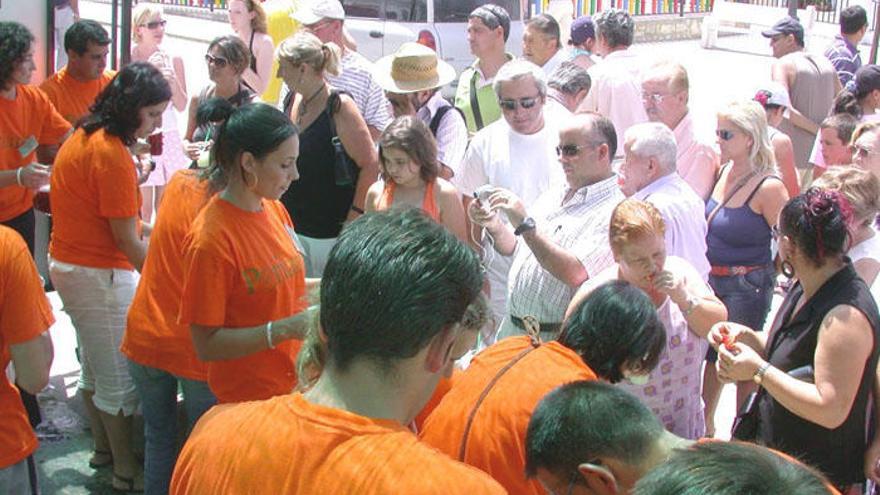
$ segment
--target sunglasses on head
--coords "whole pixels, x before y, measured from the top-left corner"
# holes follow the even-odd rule
[[[523,98],[517,100],[513,99],[503,99],[499,100],[499,105],[503,110],[512,111],[516,110],[518,105],[524,109],[529,109],[534,107],[537,103],[540,96],[535,97]]]
[[[205,60],[209,65],[212,64],[219,68],[222,68],[226,66],[228,62],[228,60],[222,57],[216,57],[209,54],[205,54]]]
[[[573,157],[578,155],[582,149],[588,148],[586,146],[571,144],[566,144],[564,145],[558,146],[555,148],[557,156]]]
[[[142,27],[146,27],[151,30],[154,30],[160,27],[165,27],[167,22],[166,20],[160,20],[158,21],[152,21],[141,25]]]
[[[732,139],[735,135],[734,131],[723,129],[719,129],[715,131],[717,136],[718,137],[724,141],[728,141]]]

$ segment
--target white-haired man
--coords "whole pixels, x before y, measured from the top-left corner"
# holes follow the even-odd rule
[[[680,257],[688,261],[706,280],[711,267],[706,256],[706,240],[707,226],[705,218],[705,207],[703,201],[679,175],[676,171],[676,142],[673,133],[666,125],[659,123],[643,123],[631,127],[625,135],[624,146],[625,159],[620,169],[621,189],[626,196],[652,203],[662,215],[666,225],[665,239],[668,254]]]

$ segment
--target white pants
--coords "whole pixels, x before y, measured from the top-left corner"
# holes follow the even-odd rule
[[[298,234],[298,238],[302,245],[305,268],[306,268],[306,277],[313,278],[321,278],[328,260],[330,251],[337,241],[337,238],[325,239],[317,239]]]
[[[96,408],[111,415],[117,415],[120,411],[126,416],[134,413],[138,405],[138,396],[129,373],[128,362],[119,349],[125,330],[128,309],[132,301],[139,278],[138,272],[132,270],[93,268],[65,263],[50,259],[49,269],[51,279],[62,301],[64,310],[70,317],[77,334],[82,365],[79,387],[87,391],[94,391],[94,403]]]
[[[64,39],[67,29],[74,24],[74,13],[70,5],[60,8],[54,9],[55,17],[55,27],[54,31],[55,47],[55,70],[56,72],[66,65],[68,60],[64,44]]]

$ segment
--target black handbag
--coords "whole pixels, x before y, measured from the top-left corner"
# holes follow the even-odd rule
[[[756,440],[758,431],[758,403],[759,391],[750,394],[738,413],[733,423],[731,434],[734,439],[742,441],[753,442]]]
[[[354,186],[357,175],[357,167],[350,160],[345,151],[343,144],[338,136],[333,116],[338,109],[340,100],[338,92],[333,91],[328,99],[327,109],[331,134],[331,144],[334,149],[334,164],[333,164],[335,183],[338,186]]]

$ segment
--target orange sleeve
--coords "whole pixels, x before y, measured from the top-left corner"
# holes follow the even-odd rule
[[[116,144],[108,140],[95,147],[95,152],[92,158],[93,162],[95,182],[97,197],[98,215],[107,218],[128,218],[137,216],[140,208],[138,197],[137,179],[134,163],[130,155]],[[120,163],[130,164],[130,166],[120,166]],[[99,136],[93,135],[93,140]]]
[[[0,288],[0,335],[9,346],[25,342],[38,336],[47,330],[54,322],[51,307],[46,297],[34,262],[24,241],[16,231],[0,225],[0,243],[2,243],[2,266],[0,270],[2,274],[2,288]]]
[[[186,324],[194,324],[211,327],[218,327],[224,324],[226,316],[227,303],[226,299],[232,291],[235,274],[235,268],[231,261],[216,251],[216,246],[206,247],[194,245],[186,250],[184,265],[184,280],[183,295],[181,301],[179,323]]]
[[[452,388],[454,376],[449,378],[442,377],[438,383],[431,397],[416,417],[414,421],[415,431],[418,432],[422,430],[424,423],[427,418],[434,410],[445,396]],[[453,373],[460,373],[457,369]]]
[[[39,115],[44,115],[37,140],[40,144],[47,145],[53,145],[60,144],[61,140],[71,128],[70,124],[58,111],[50,101],[46,94],[37,88],[34,88],[37,102]]]

